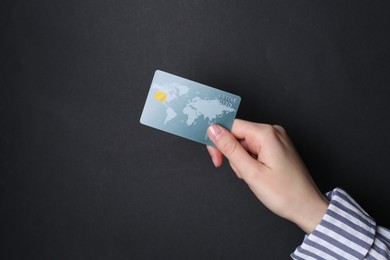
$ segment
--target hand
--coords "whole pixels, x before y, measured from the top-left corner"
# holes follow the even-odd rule
[[[208,146],[207,148],[216,167],[222,166],[223,156],[227,158],[233,170],[239,178],[243,179],[261,202],[272,211],[278,215],[292,221],[302,228],[307,234],[311,233],[320,222],[327,209],[329,203],[317,187],[282,126],[273,126],[236,119],[231,132],[220,126],[216,125],[210,126],[208,130],[209,137],[218,149]]]

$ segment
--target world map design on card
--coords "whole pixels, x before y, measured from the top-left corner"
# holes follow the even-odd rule
[[[214,88],[162,71],[157,70],[152,81],[141,117],[140,122],[145,125],[195,141],[208,145],[214,146],[207,134],[207,128],[213,124],[218,124],[230,130],[234,122],[241,99],[239,96]]]

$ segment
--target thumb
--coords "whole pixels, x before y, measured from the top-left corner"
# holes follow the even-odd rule
[[[214,144],[217,148],[229,161],[234,167],[236,172],[237,170],[243,178],[245,180],[251,175],[255,173],[258,168],[262,166],[259,162],[252,158],[248,153],[237,140],[229,131],[222,127],[218,125],[213,125],[209,127],[207,132],[209,137]]]

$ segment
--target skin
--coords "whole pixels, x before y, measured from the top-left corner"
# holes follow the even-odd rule
[[[221,126],[215,125],[209,127],[208,132],[209,137],[218,148],[207,147],[215,166],[220,167],[223,162],[223,156],[227,158],[232,169],[240,179],[244,180],[259,200],[274,213],[297,224],[300,228],[309,235],[319,223],[326,212],[329,202],[322,194],[317,187],[283,127],[276,125],[262,124],[236,119],[230,132]]]

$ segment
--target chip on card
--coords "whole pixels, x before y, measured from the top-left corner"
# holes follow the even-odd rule
[[[152,81],[140,120],[142,124],[204,144],[214,146],[207,134],[208,127],[213,124],[217,124],[231,130],[241,99],[239,96],[211,87],[177,76],[163,71],[157,70]]]

